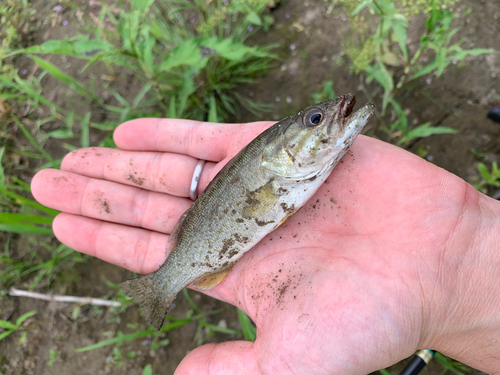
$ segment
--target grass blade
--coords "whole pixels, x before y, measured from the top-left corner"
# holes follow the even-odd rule
[[[12,117],[32,146],[49,161],[53,161],[53,160],[49,154],[42,149],[31,135],[22,122],[13,114],[11,114]]]
[[[256,329],[252,323],[251,319],[247,316],[244,312],[237,308],[238,318],[243,331],[243,335],[246,341],[255,341],[256,339]]]

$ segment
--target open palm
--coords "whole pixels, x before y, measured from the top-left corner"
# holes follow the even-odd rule
[[[177,374],[364,374],[394,363],[420,348],[432,345],[431,332],[441,329],[435,323],[453,296],[444,285],[445,280],[453,280],[453,248],[458,243],[465,247],[471,241],[469,231],[458,228],[470,228],[467,207],[478,199],[476,192],[460,179],[401,149],[367,137],[359,136],[350,151],[311,200],[281,227],[266,237],[240,260],[222,283],[206,293],[237,306],[248,314],[257,324],[256,342],[235,342],[205,345],[191,352],[178,367]],[[97,148],[81,149],[70,154],[64,159],[61,170],[42,170],[32,181],[33,194],[43,204],[64,211],[54,220],[54,231],[62,242],[77,250],[140,273],[150,273],[163,264],[168,236],[177,220],[192,202],[188,199],[191,177],[198,159],[208,160],[200,180],[201,191],[215,175],[243,146],[271,124],[266,122],[236,125],[206,124],[182,120],[141,119],[125,123],[115,131],[115,140],[120,150]]]

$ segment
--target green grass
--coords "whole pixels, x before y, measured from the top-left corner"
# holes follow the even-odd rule
[[[239,336],[244,335],[244,332],[232,329],[220,327],[207,322],[207,318],[218,313],[219,311],[212,311],[205,314],[197,304],[193,300],[190,296],[188,290],[184,288],[183,295],[191,307],[184,318],[179,318],[168,315],[166,315],[164,324],[160,331],[156,332],[153,328],[146,330],[138,331],[128,334],[124,334],[119,331],[117,336],[88,346],[76,349],[75,352],[83,352],[93,350],[107,346],[112,345],[117,348],[125,343],[135,340],[139,338],[148,337],[151,339],[151,349],[154,350],[163,345],[168,345],[168,340],[164,340],[164,333],[169,332],[173,330],[192,323],[197,323],[197,329],[193,341],[198,345],[200,345],[210,338],[216,332],[227,334],[233,336]]]
[[[28,329],[22,325],[26,320],[35,315],[37,313],[34,311],[30,311],[20,316],[14,323],[4,320],[0,320],[0,326],[3,330],[3,332],[0,332],[0,341],[7,337],[15,332],[24,330]]]
[[[349,59],[350,70],[361,77],[362,89],[371,102],[381,102],[380,108],[376,109],[377,125],[375,129],[380,129],[389,136],[386,140],[403,147],[408,146],[411,142],[437,134],[457,134],[456,130],[441,126],[434,126],[429,122],[412,126],[401,107],[399,93],[419,78],[433,75],[437,79],[454,63],[461,67],[468,57],[499,52],[484,48],[466,49],[461,47],[461,42],[452,42],[454,36],[460,29],[452,26],[456,18],[451,7],[455,4],[456,0],[432,0],[424,3],[389,0],[332,0],[333,5],[340,3],[351,25],[351,35],[344,37],[343,46]],[[408,36],[410,31],[407,19],[420,13],[426,16],[427,20],[414,31],[420,32],[418,46],[410,46]],[[395,115],[396,120],[388,120],[390,111]],[[466,17],[472,10],[468,9],[461,17]]]

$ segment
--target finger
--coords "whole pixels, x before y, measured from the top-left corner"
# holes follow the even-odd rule
[[[169,235],[151,231],[102,221],[69,214],[63,213],[57,216],[53,223],[53,229],[56,236],[62,243],[75,250],[101,259],[105,261],[136,272],[143,274],[155,271],[161,266],[167,257],[166,250]]]
[[[229,155],[233,155],[247,144],[264,130],[270,126],[273,122],[260,122],[244,124],[229,124],[207,123],[197,121],[176,119],[135,119],[121,125],[115,130],[114,139],[118,147],[125,150],[162,151],[188,155],[198,159],[219,162]]]
[[[45,169],[36,174],[32,181],[32,193],[39,202],[45,205],[64,212],[131,226],[140,227],[164,233],[170,233],[179,218],[191,205],[192,200],[149,191],[112,182],[95,179],[69,172],[50,169]]]
[[[210,375],[214,374],[223,375],[261,375],[254,351],[254,343],[245,341],[235,341],[218,344],[208,344],[195,349],[186,356],[175,371],[175,375]]]
[[[184,197],[189,197],[191,181],[198,159],[185,155],[171,153],[126,151],[113,149],[92,147],[76,150],[65,156],[61,165],[62,170],[73,172],[98,179],[112,181],[127,185],[139,187],[143,189]],[[214,175],[215,163],[209,162],[204,165],[203,172],[209,182]]]

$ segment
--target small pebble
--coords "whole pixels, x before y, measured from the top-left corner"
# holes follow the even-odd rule
[[[275,99],[276,102],[280,102],[281,100],[281,99],[278,95]]]
[[[287,95],[286,100],[287,103],[291,103],[292,101],[292,99],[289,95],[288,97]]]

